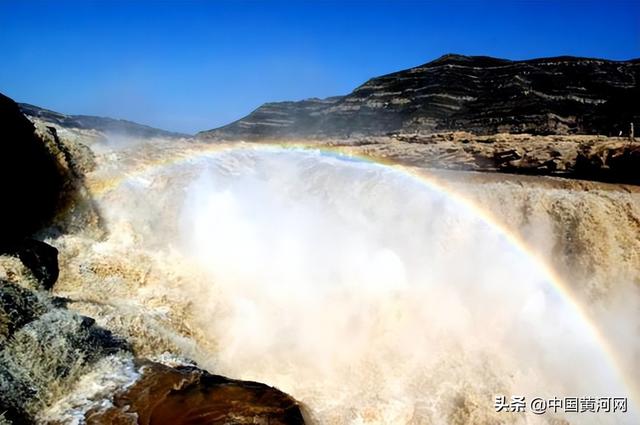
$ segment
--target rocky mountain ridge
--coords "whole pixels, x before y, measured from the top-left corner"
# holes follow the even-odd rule
[[[19,103],[20,110],[23,114],[32,119],[36,119],[65,128],[71,128],[85,130],[96,130],[103,133],[132,136],[130,137],[149,138],[154,137],[171,138],[191,137],[188,135],[164,130],[126,120],[87,115],[68,115],[46,109],[26,103]]]
[[[467,56],[448,54],[423,65],[371,79],[345,96],[289,102],[267,103],[240,120],[219,128],[199,133],[198,137],[205,139],[240,139],[255,140],[287,137],[296,138],[352,137],[401,133],[428,133],[463,130],[478,134],[511,133],[554,134],[595,134],[612,135],[627,134],[630,122],[640,122],[640,60],[619,61],[565,56],[517,61],[481,56]]]

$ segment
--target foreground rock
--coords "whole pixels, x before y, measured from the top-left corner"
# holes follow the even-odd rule
[[[0,252],[11,249],[25,237],[30,235],[52,219],[58,208],[64,183],[63,176],[59,169],[55,158],[49,151],[41,138],[36,135],[34,125],[23,115],[15,102],[0,94],[0,183],[3,187],[2,194],[3,201],[0,210]]]
[[[26,239],[20,246],[18,250],[18,257],[21,261],[32,273],[37,282],[41,285],[43,289],[50,290],[53,286],[58,278],[59,274],[58,257],[58,250],[55,248],[43,242],[32,239]]]
[[[97,228],[99,216],[85,188],[84,175],[93,168],[93,157],[91,151],[83,144],[60,140],[54,127],[36,126],[22,114],[17,104],[10,99],[0,94],[0,178],[3,202],[0,208],[0,252],[16,254],[25,238],[29,238],[44,227],[49,227],[50,231],[59,233],[75,229]]]
[[[478,134],[509,133],[558,134],[593,134],[618,135],[621,131],[627,135],[630,121],[640,128],[640,60],[622,61],[568,57],[545,58],[521,61],[515,61],[479,56],[447,55],[420,66],[371,79],[346,96],[290,102],[268,103],[238,121],[216,129],[199,133],[200,139],[259,140],[280,138],[343,137],[381,135],[393,132],[415,132],[428,133],[463,130]]]
[[[218,424],[235,423],[304,424],[300,408],[292,398],[274,388],[258,383],[233,380],[210,374],[194,366],[182,366],[172,367],[142,359],[137,359],[127,342],[95,324],[93,319],[73,313],[64,307],[65,301],[11,282],[0,280],[0,420],[10,424],[51,423],[65,423],[82,415],[81,423],[100,424]],[[87,388],[109,388],[108,392],[91,394]],[[113,363],[123,365],[119,371],[107,366]]]
[[[74,314],[59,306],[57,302],[47,296],[7,281],[0,281],[0,323],[4,323],[0,348],[0,411],[10,423],[34,423],[39,412],[58,397],[71,389],[76,380],[90,369],[93,364],[103,357],[128,349],[126,342],[114,336],[109,332],[96,326],[92,319]]]
[[[193,367],[186,366],[173,368],[157,363],[139,361],[140,378],[135,384],[115,396],[112,408],[92,410],[86,414],[88,424],[174,425],[199,424],[252,424],[261,423],[273,425],[295,425],[304,423],[299,407],[291,397],[271,387],[259,383],[233,380],[211,374]]]

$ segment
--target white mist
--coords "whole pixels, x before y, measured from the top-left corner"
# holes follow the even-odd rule
[[[609,362],[583,322],[556,292],[537,266],[492,228],[459,203],[411,178],[381,166],[338,159],[317,152],[244,150],[219,154],[198,164],[199,175],[187,187],[179,225],[182,250],[210,273],[211,285],[198,285],[190,295],[201,327],[218,347],[199,361],[216,373],[266,382],[292,394],[306,406],[310,420],[320,423],[485,423],[521,421],[526,416],[494,412],[494,394],[537,396],[618,396],[625,393]],[[579,423],[619,423],[627,417],[613,416],[576,416]],[[554,416],[526,415],[528,423],[547,422]]]

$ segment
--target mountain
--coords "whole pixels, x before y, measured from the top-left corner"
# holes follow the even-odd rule
[[[20,110],[28,117],[39,119],[46,122],[56,124],[65,128],[73,128],[89,130],[96,130],[105,133],[125,134],[129,136],[148,138],[154,137],[171,138],[189,137],[189,135],[167,131],[125,120],[86,115],[68,115],[49,110],[25,103],[19,103]]]
[[[243,118],[220,128],[199,133],[199,138],[228,139],[265,139],[287,137],[343,137],[397,133],[429,133],[464,130],[478,134],[508,133],[559,134],[595,134],[618,135],[620,131],[627,135],[630,121],[640,122],[640,60],[616,61],[568,56],[517,61],[481,56],[466,56],[449,54],[423,65],[371,79],[345,96],[289,102],[267,103]]]

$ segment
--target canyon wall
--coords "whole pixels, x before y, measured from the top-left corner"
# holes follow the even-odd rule
[[[205,139],[251,140],[288,138],[354,137],[395,133],[428,133],[463,130],[477,134],[510,133],[554,134],[598,134],[609,135],[628,134],[630,121],[639,125],[640,111],[639,90],[640,64],[639,60],[619,61],[571,57],[561,57],[514,61],[481,56],[463,56],[450,54],[420,66],[371,79],[345,96],[289,102],[267,103],[240,120],[216,129],[199,133],[198,137]]]

